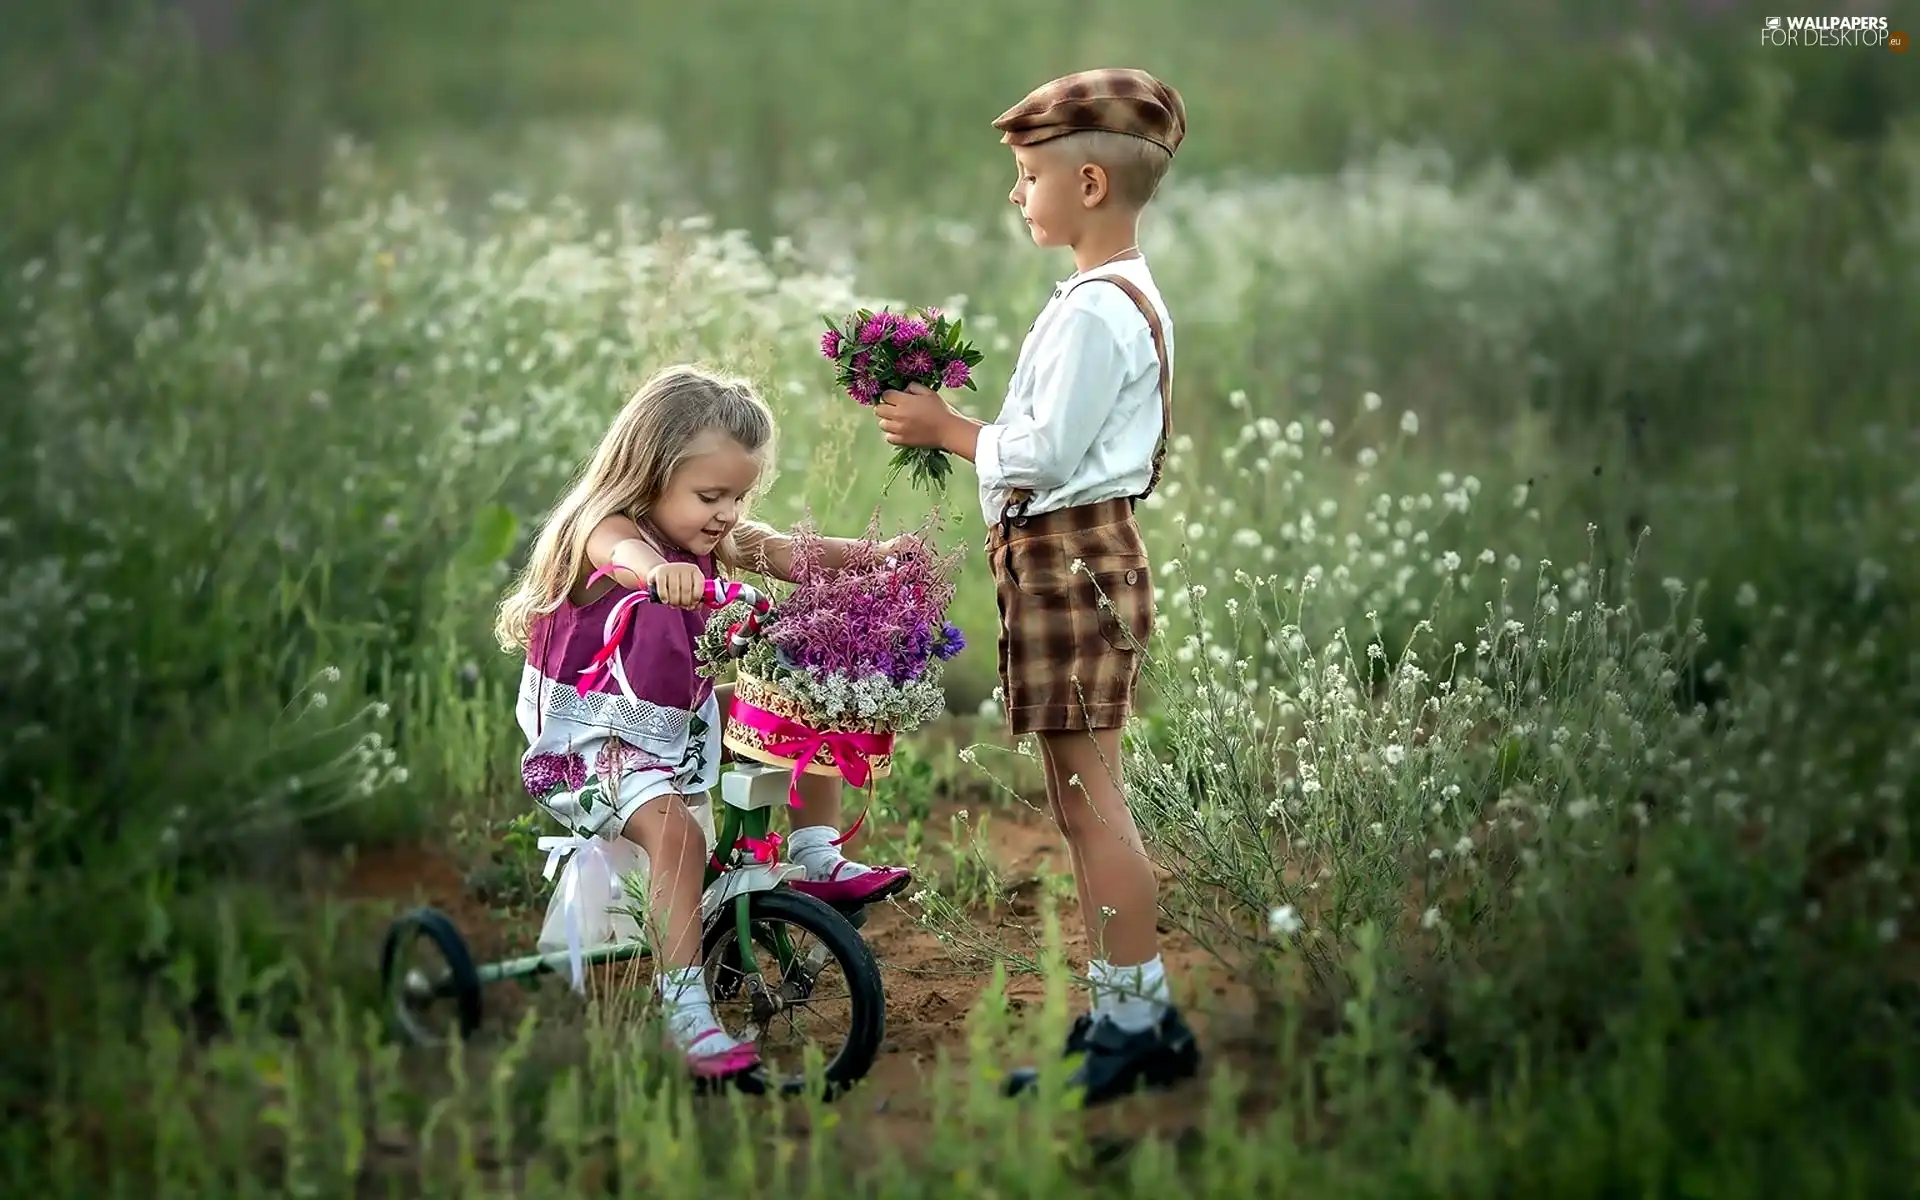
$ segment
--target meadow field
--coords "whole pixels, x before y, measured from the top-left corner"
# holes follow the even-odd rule
[[[0,1190],[19,1195],[656,1195],[739,1187],[795,1196],[1036,1196],[1066,1187],[1119,1196],[1895,1196],[1920,1176],[1920,624],[1920,68],[1884,50],[1761,51],[1755,19],[1724,5],[1360,4],[1331,17],[1294,4],[852,5],[372,4],[181,0],[159,5],[26,5],[0,65],[0,337],[0,956]],[[845,534],[917,523],[929,497],[883,481],[889,448],[817,354],[821,317],[879,304],[945,305],[985,353],[974,415],[991,416],[1030,318],[1071,263],[1033,249],[1005,200],[1010,171],[987,122],[1034,83],[1094,61],[1142,64],[1183,88],[1194,130],[1142,236],[1179,328],[1174,445],[1165,485],[1139,513],[1159,565],[1151,706],[1129,735],[1129,796],[1163,878],[1162,931],[1209,1064],[1183,1091],[1081,1114],[1051,1081],[1034,1104],[999,1100],[997,1070],[1053,1050],[1072,1015],[1084,933],[1029,749],[998,732],[992,589],[979,553],[962,570],[947,720],[905,745],[855,856],[913,864],[919,882],[865,926],[888,987],[888,1044],[870,1079],[835,1102],[695,1096],[641,1030],[644,975],[601,974],[591,997],[499,988],[479,1036],[446,1052],[401,1048],[385,1032],[375,964],[385,924],[416,901],[444,908],[485,956],[529,951],[548,903],[511,706],[520,665],[491,643],[492,612],[536,525],[635,384],[663,362],[695,360],[751,376],[781,416],[779,466],[759,515]],[[942,544],[977,546],[983,532],[965,467],[939,511]]]

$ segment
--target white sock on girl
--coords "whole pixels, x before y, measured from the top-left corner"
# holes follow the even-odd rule
[[[845,858],[839,847],[830,843],[841,836],[838,830],[824,826],[809,826],[794,830],[786,840],[789,859],[806,869],[808,881],[824,881],[830,878],[845,879],[856,878],[869,872],[871,868]],[[846,864],[835,877],[834,869],[842,863]]]
[[[673,970],[660,971],[656,977],[656,985],[664,1006],[669,1034],[675,1044],[684,1052],[697,1052],[704,1055],[719,1053],[742,1044],[727,1034],[713,1010],[701,967],[695,965]]]

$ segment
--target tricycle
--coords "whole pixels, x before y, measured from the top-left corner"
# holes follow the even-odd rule
[[[820,1046],[829,1096],[864,1077],[877,1055],[885,1032],[884,991],[876,962],[857,929],[866,921],[864,907],[845,911],[785,885],[805,870],[768,852],[772,811],[788,802],[790,771],[772,763],[735,761],[724,765],[715,853],[709,856],[702,899],[702,964],[715,1009],[734,1037],[759,1041],[769,1074],[738,1082],[749,1091],[772,1087],[791,1095],[807,1087],[797,1054],[791,1067],[776,1064],[766,1034],[781,1022],[798,1033],[798,1019],[823,1003],[823,977],[829,965],[839,968],[849,1009],[839,1040]],[[388,928],[379,965],[395,1031],[415,1045],[437,1045],[448,1037],[438,1028],[449,1018],[458,1037],[470,1037],[481,1024],[483,987],[512,979],[532,986],[540,977],[586,966],[634,961],[651,957],[644,936],[582,949],[562,949],[479,965],[450,917],[433,907],[418,907],[402,915]],[[707,603],[716,609],[744,598],[752,610],[729,639],[737,654],[754,634],[769,604],[756,590],[738,582],[708,581]],[[411,965],[408,954],[423,941],[438,959],[431,966]],[[541,848],[556,849],[573,838],[547,838]],[[738,1020],[728,1015],[737,1003],[743,1012]]]

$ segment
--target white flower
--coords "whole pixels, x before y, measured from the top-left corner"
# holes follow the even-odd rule
[[[1304,924],[1292,904],[1271,907],[1268,916],[1269,931],[1276,936],[1292,936],[1301,930]]]

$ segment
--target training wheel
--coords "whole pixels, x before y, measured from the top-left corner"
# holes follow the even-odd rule
[[[481,984],[470,951],[449,917],[431,907],[420,907],[405,913],[389,927],[381,955],[381,978],[396,1030],[415,1045],[433,1045],[449,1040],[443,1023],[450,1015],[461,1038],[469,1037],[478,1027],[481,1019]],[[418,953],[421,941],[428,943],[433,955],[424,962]]]

